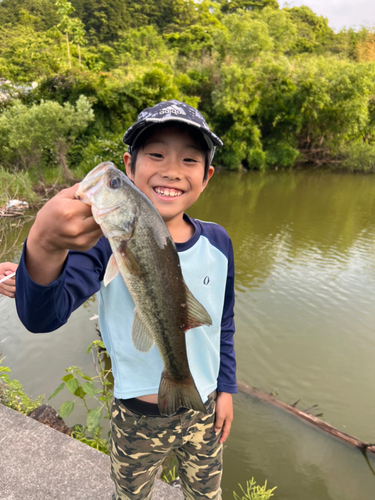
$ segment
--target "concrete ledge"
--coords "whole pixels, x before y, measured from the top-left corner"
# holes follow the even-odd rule
[[[109,457],[102,453],[83,444],[72,438],[0,404],[0,469],[1,473],[0,500],[110,500],[114,489],[110,476],[110,468]],[[157,479],[152,500],[183,500],[183,493]]]

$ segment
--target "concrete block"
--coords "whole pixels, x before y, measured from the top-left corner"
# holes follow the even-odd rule
[[[108,456],[70,437],[0,404],[0,500],[110,500],[114,489],[110,476],[110,464]],[[181,491],[157,480],[152,500],[184,500]]]

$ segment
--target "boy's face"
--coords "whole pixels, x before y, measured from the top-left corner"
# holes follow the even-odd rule
[[[134,175],[130,170],[131,158],[130,153],[125,153],[124,158],[127,175],[134,183],[153,203],[166,223],[180,217],[195,202],[205,188],[214,171],[213,166],[209,167],[207,179],[203,181],[205,164],[205,155],[187,133],[182,133],[171,127],[154,134],[138,152]]]

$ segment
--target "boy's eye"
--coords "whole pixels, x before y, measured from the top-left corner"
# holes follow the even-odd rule
[[[163,158],[163,156],[161,154],[157,153],[150,153],[149,152],[150,156],[158,158]]]
[[[196,159],[190,158],[185,158],[184,160],[185,162],[189,162],[194,163],[192,162],[196,163],[197,161]]]

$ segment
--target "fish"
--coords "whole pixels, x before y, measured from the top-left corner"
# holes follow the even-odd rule
[[[187,330],[203,325],[212,326],[211,317],[205,308],[192,294],[184,280],[176,247],[166,225],[158,211],[146,195],[136,187],[132,181],[111,162],[103,162],[90,171],[80,183],[76,193],[76,198],[91,206],[93,217],[109,241],[112,251],[104,276],[105,287],[120,273],[134,301],[135,307],[131,334],[134,347],[141,352],[148,352],[156,344],[164,364],[158,391],[158,406],[161,415],[172,415],[181,407],[207,413],[189,368],[186,346],[185,335]]]

